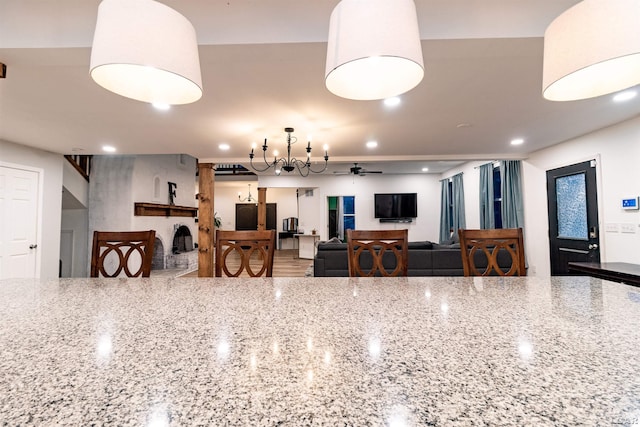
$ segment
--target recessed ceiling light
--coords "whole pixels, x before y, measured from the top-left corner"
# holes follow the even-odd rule
[[[428,172],[429,170],[429,168],[427,167],[423,167],[422,170],[422,172]]]
[[[385,106],[390,107],[395,107],[399,105],[401,103],[401,99],[398,97],[393,97],[389,98],[386,98],[384,101]]]
[[[465,128],[473,126],[469,123],[460,123],[456,125],[456,128]]]
[[[373,148],[377,147],[378,144],[377,141],[369,141],[366,143],[366,147],[369,148]]]
[[[612,99],[616,102],[622,102],[630,100],[636,97],[637,93],[635,90],[626,90],[628,91],[621,92],[617,94]]]
[[[223,143],[219,145],[219,149],[224,150],[225,150],[225,151],[230,149],[230,148],[229,144]]]
[[[168,104],[162,103],[152,103],[152,105],[155,109],[163,111],[166,111],[170,109],[172,107]]]
[[[511,145],[520,145],[524,143],[524,139],[520,138],[516,138],[512,140],[511,141]]]
[[[105,152],[112,153],[116,151],[116,148],[112,146],[108,146],[106,145],[102,147],[102,150]]]

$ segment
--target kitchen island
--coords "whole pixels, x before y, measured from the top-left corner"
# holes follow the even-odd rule
[[[225,425],[257,426],[284,425],[382,425],[405,426],[434,425],[633,425],[640,422],[640,295],[638,288],[590,277],[510,278],[413,277],[409,278],[280,278],[266,279],[192,278],[10,280],[0,281],[0,425],[137,425],[146,426]]]

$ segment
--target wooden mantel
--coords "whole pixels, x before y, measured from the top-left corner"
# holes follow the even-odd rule
[[[196,217],[198,212],[198,208],[194,207],[180,206],[164,204],[146,203],[134,202],[134,216],[163,216],[167,217],[171,216],[182,217]]]

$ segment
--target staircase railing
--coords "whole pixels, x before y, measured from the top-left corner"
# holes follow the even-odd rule
[[[90,155],[65,155],[64,157],[69,161],[72,166],[89,182],[89,177],[91,168],[91,164],[92,156]]]

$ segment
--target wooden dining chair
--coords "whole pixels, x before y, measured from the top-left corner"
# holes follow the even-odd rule
[[[464,272],[464,276],[486,276],[490,275],[509,276],[526,276],[526,271],[522,228],[515,229],[488,229],[480,230],[462,229],[458,230]]]
[[[244,231],[216,230],[215,257],[215,276],[220,278],[224,275],[228,277],[238,277],[245,271],[251,277],[257,277],[261,276],[272,277],[276,230]]]
[[[348,265],[350,277],[370,277],[375,275],[388,277],[395,276],[408,276],[408,230],[404,230],[347,230]]]
[[[116,277],[123,274],[128,277],[149,277],[150,275],[155,242],[155,230],[135,231],[118,232],[94,231],[92,252],[90,277]]]

